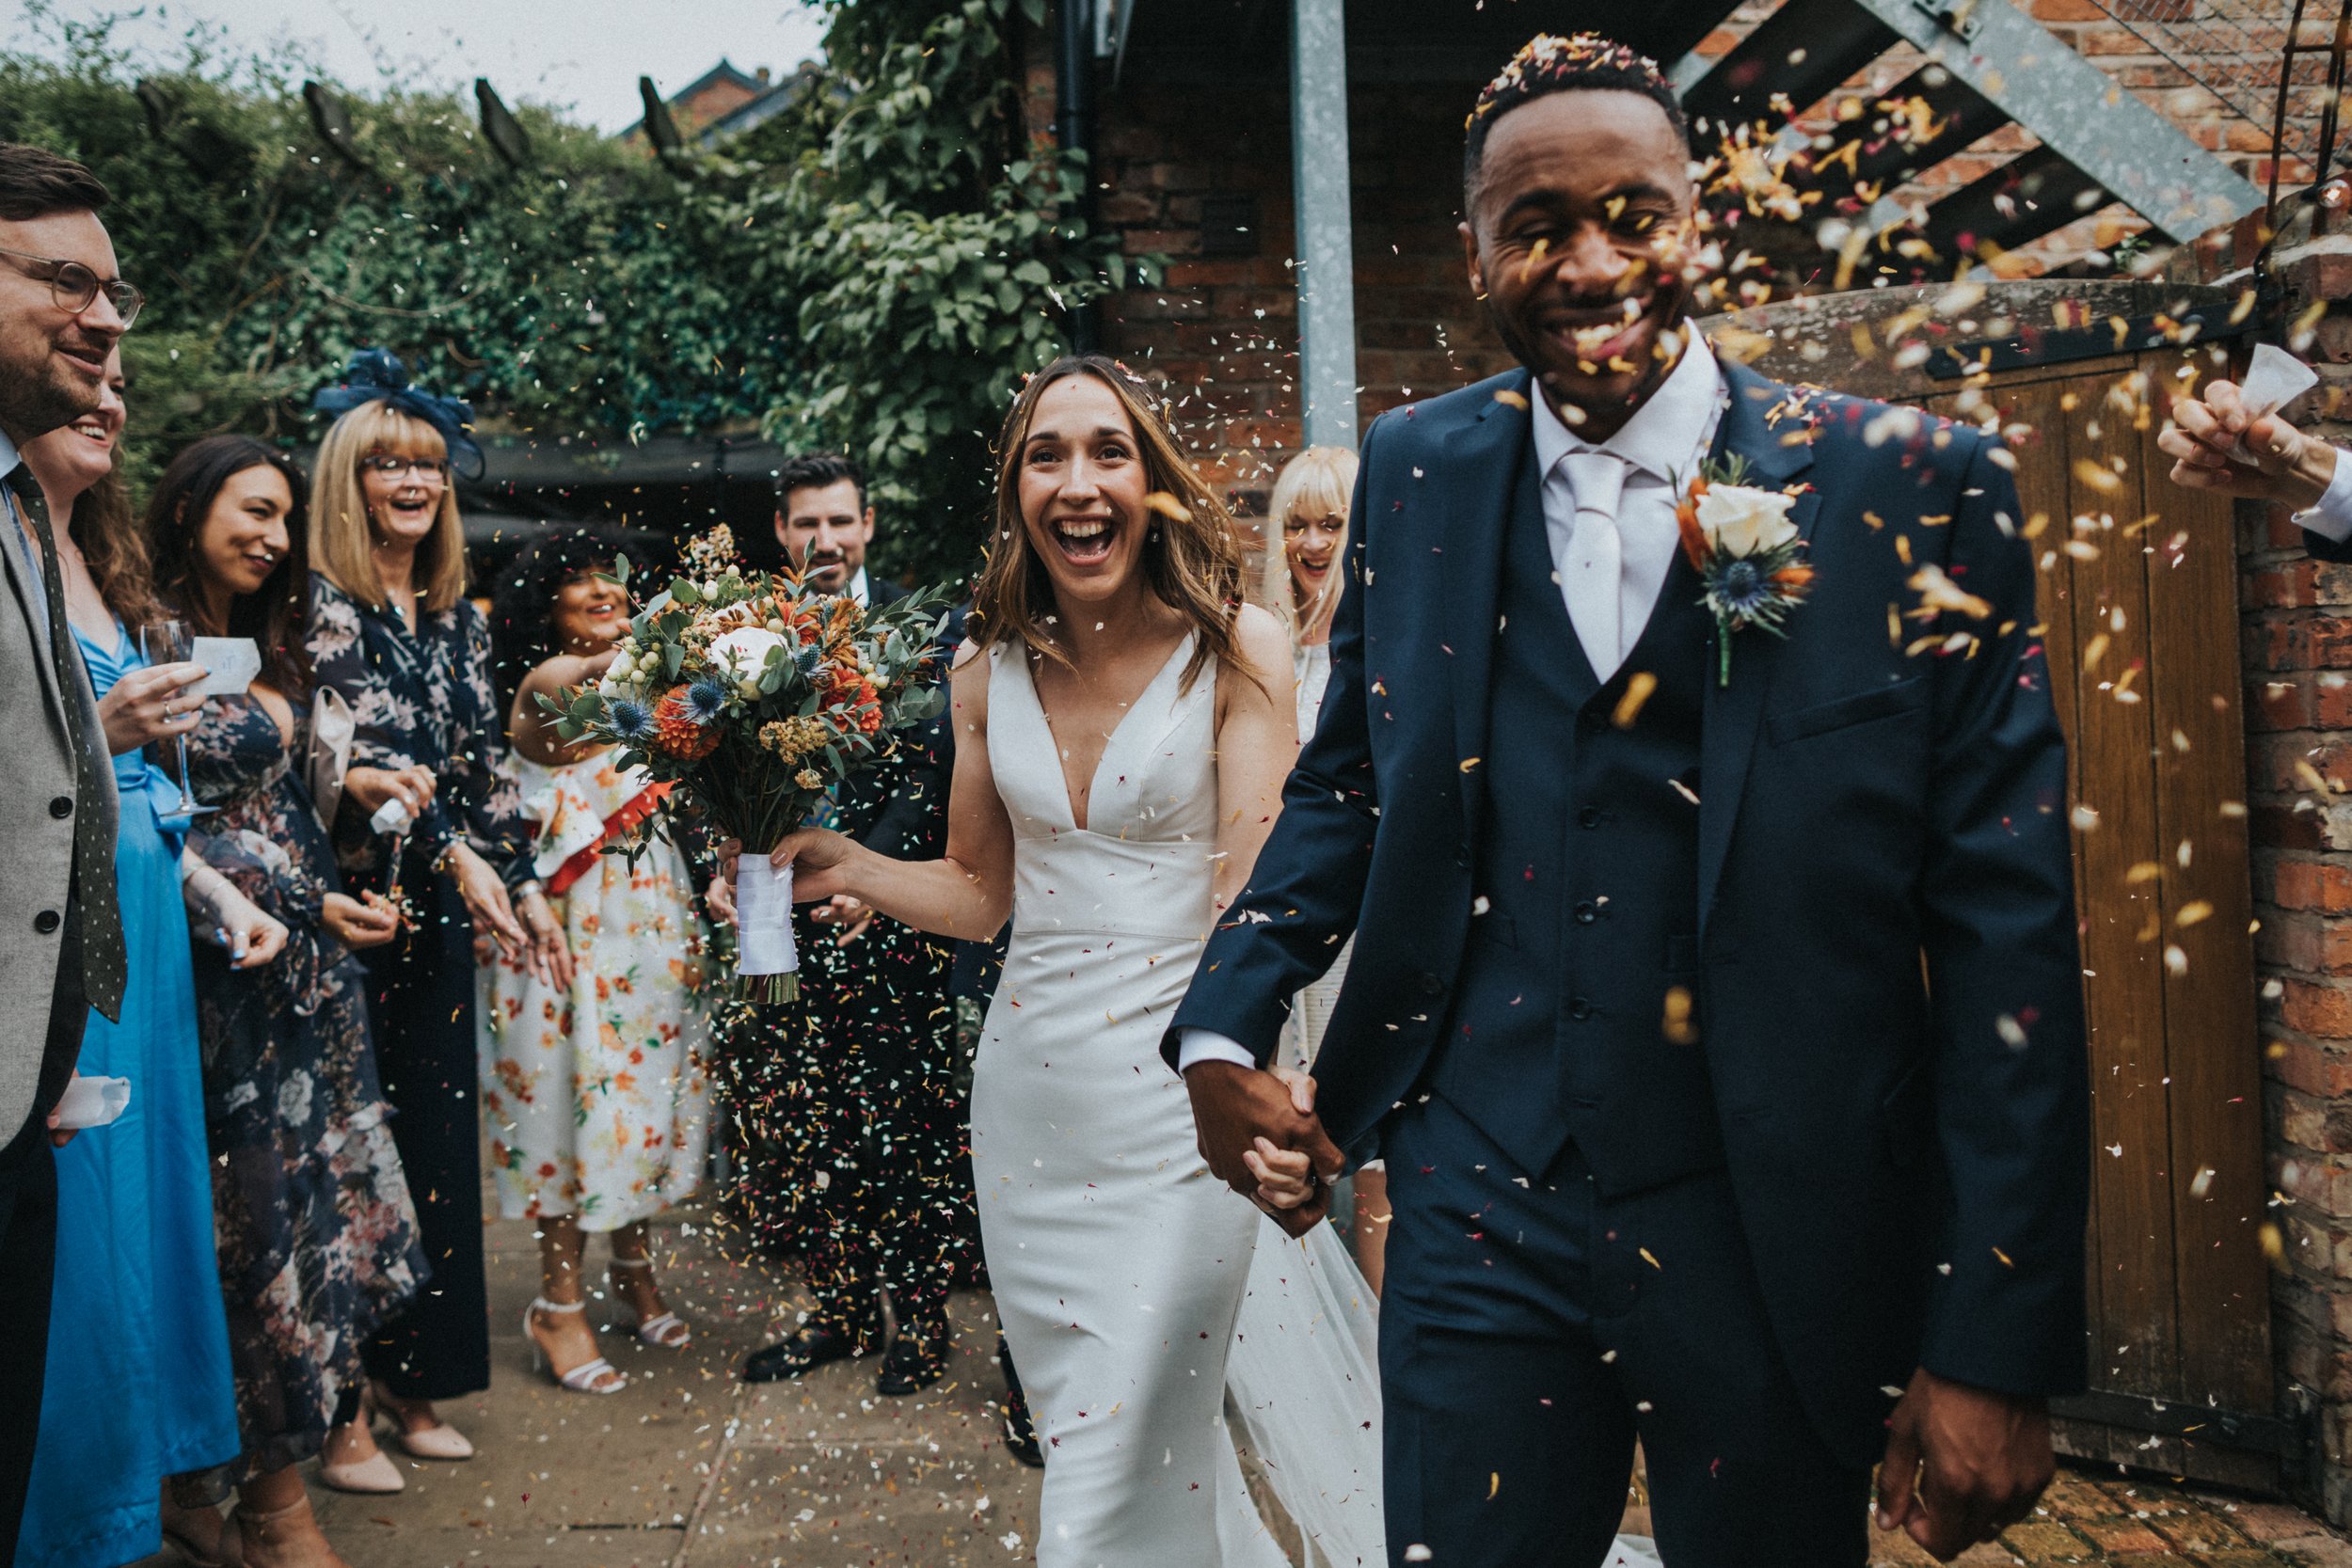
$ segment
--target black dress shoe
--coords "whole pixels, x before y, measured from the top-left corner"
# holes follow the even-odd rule
[[[786,1338],[757,1350],[746,1358],[740,1374],[743,1382],[762,1383],[792,1379],[826,1363],[871,1354],[880,1337],[879,1326],[864,1331],[843,1331],[806,1325]]]
[[[910,1330],[902,1328],[886,1352],[877,1380],[877,1392],[891,1397],[909,1395],[938,1383],[946,1373],[948,1336],[944,1324],[934,1328]]]
[[[1025,1397],[1017,1393],[1009,1393],[1004,1402],[1001,1428],[1007,1451],[1021,1464],[1030,1468],[1043,1468],[1045,1461],[1032,1424]]]

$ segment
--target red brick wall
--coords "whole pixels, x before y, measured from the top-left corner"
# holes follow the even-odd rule
[[[1295,288],[1289,260],[1295,247],[1287,91],[1278,88],[1137,87],[1124,90],[1101,117],[1102,219],[1123,230],[1130,255],[1162,254],[1171,261],[1162,288],[1128,291],[1105,310],[1105,342],[1119,356],[1167,379],[1176,399],[1184,436],[1211,476],[1255,515],[1277,472],[1299,446]],[[1457,237],[1461,91],[1400,87],[1359,89],[1351,104],[1359,405],[1364,421],[1403,401],[1472,381],[1510,362],[1471,300]],[[1257,198],[1259,246],[1251,257],[1200,256],[1201,198],[1240,194]]]
[[[2280,510],[2241,505],[2239,528],[2243,649],[2249,735],[2249,807],[2265,1064],[2269,1180],[2280,1197],[2275,1212],[2285,1244],[2274,1279],[2274,1338],[2288,1400],[2319,1411],[2319,1499],[2331,1520],[2352,1524],[2352,866],[2342,852],[2352,846],[2352,569],[2309,560],[2299,531]],[[2300,409],[2306,428],[2352,445],[2352,426],[2318,417],[2352,385],[2352,339],[2344,317],[2329,317],[2312,348],[2324,386]],[[2352,253],[2296,246],[2281,252],[2291,311],[2312,302],[2352,299]]]

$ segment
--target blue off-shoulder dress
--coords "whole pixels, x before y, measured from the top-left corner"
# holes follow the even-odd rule
[[[58,1220],[52,1315],[40,1424],[15,1568],[114,1568],[160,1550],[159,1493],[164,1477],[225,1463],[240,1450],[224,1306],[217,1273],[189,928],[181,894],[180,858],[186,818],[166,820],[181,798],[177,784],[136,752],[113,757],[120,807],[116,866],[130,974],[119,1024],[90,1013],[77,1069],[132,1081],[130,1104],[115,1124],[84,1132],[57,1152]],[[111,647],[74,628],[96,694],[146,664],[119,626]]]

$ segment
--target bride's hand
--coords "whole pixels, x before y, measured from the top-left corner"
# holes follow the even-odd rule
[[[771,864],[780,869],[788,866],[793,870],[792,895],[795,904],[831,900],[835,895],[854,892],[847,885],[846,869],[858,847],[854,841],[830,829],[803,829],[787,835],[770,854]]]
[[[1270,1212],[1298,1209],[1315,1196],[1320,1187],[1308,1154],[1302,1150],[1284,1150],[1264,1136],[1258,1136],[1252,1148],[1244,1152],[1243,1161],[1259,1182],[1255,1200]]]

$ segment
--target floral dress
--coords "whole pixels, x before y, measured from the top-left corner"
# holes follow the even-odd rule
[[[494,1175],[505,1218],[575,1215],[587,1231],[608,1231],[636,1223],[687,1198],[697,1187],[708,1140],[710,1027],[704,942],[686,856],[665,837],[635,863],[598,847],[648,808],[649,780],[639,771],[619,769],[609,752],[559,768],[511,759],[537,832],[534,869],[551,895],[577,968],[569,992],[560,992],[483,942],[479,1048]]]
[[[297,706],[297,733],[290,749],[271,715],[250,694],[213,699],[188,745],[191,786],[215,812],[196,818],[190,841],[206,861],[289,931],[284,953],[264,970],[237,972],[213,948],[199,948],[197,981],[216,1235],[244,1453],[230,1482],[294,1464],[318,1451],[346,1394],[360,1383],[360,1345],[416,1293],[426,1272],[407,1181],[392,1138],[364,1003],[364,971],[320,922],[325,895],[342,890],[329,842],[294,757],[307,754],[308,715]]]
[[[395,876],[407,918],[399,938],[364,953],[370,1013],[386,1098],[398,1112],[392,1130],[416,1203],[432,1284],[368,1349],[368,1370],[398,1397],[439,1401],[482,1390],[489,1379],[488,1309],[482,1231],[472,923],[453,876],[434,868],[446,847],[462,837],[513,886],[529,877],[528,829],[514,783],[498,766],[504,741],[489,680],[489,640],[483,613],[464,599],[438,612],[421,610],[414,633],[391,606],[368,607],[314,573],[307,641],[317,680],[343,696],[356,722],[352,765],[391,768],[421,764],[438,780],[435,799],[409,832],[398,842],[372,832],[365,814],[347,794],[336,822],[335,843],[343,873],[355,887],[387,892]]]

